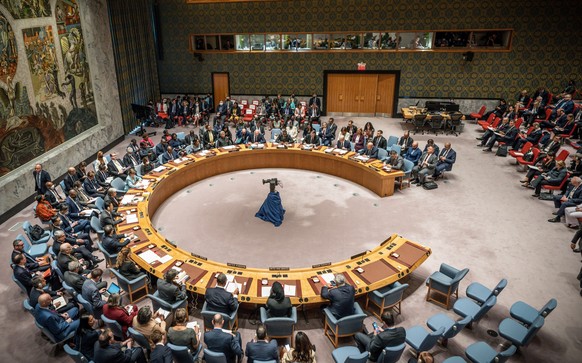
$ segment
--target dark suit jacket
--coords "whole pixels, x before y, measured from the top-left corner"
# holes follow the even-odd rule
[[[157,289],[159,296],[159,298],[169,303],[169,304],[173,304],[179,300],[183,300],[187,297],[185,289],[183,284],[181,288],[171,283],[169,283],[163,279],[158,279],[157,284]]]
[[[343,143],[338,140],[336,144],[336,148],[344,148],[348,150],[350,150],[351,146],[351,144],[349,140],[346,140],[344,139]]]
[[[82,208],[81,204],[77,201],[73,201],[69,195],[66,199],[66,202],[68,206],[69,215],[68,215],[71,219],[76,220],[83,218],[78,214],[81,212]]]
[[[39,264],[36,261],[36,259],[26,252],[24,250],[20,252],[13,250],[11,256],[11,262],[15,256],[15,255],[20,254],[22,253],[25,257],[27,262],[26,263],[25,267],[31,271],[35,270],[39,268]]]
[[[121,170],[116,167],[112,159],[107,165],[109,173],[114,176],[117,177],[125,177],[124,170],[122,169]],[[125,166],[123,162],[123,160],[117,159],[117,160],[123,169]]]
[[[304,144],[311,144],[318,145],[320,144],[320,140],[318,136],[316,134],[312,139],[312,136],[311,135],[307,135],[304,140]]]
[[[233,335],[224,332],[220,329],[214,329],[205,333],[204,334],[204,341],[208,349],[215,352],[221,352],[225,354],[228,363],[234,363],[237,356],[242,355],[242,349],[237,339]]]
[[[374,146],[370,149],[365,148],[360,150],[361,154],[368,156],[371,158],[377,158],[378,156],[378,148]]]
[[[48,329],[56,338],[56,339],[60,340],[65,338],[64,333],[69,326],[65,319],[56,312],[48,309],[42,308],[38,305],[36,305],[34,313],[35,318],[38,323]]]
[[[106,210],[102,211],[99,217],[99,220],[102,227],[109,225],[115,226],[118,224],[123,222],[123,219],[121,219],[115,220],[110,212]]]
[[[380,137],[376,136],[377,137],[374,137],[372,142],[373,142],[376,147],[386,149],[387,145],[387,141],[385,137],[381,136]]]
[[[437,165],[446,164],[445,170],[449,171],[452,170],[452,166],[456,161],[456,152],[451,148],[448,152],[446,156],[444,161],[440,161],[440,157],[444,155],[446,149],[443,148],[443,149],[439,155],[439,159],[437,163]]]
[[[162,159],[163,163],[166,163],[172,160],[179,158],[179,157],[178,153],[174,150],[172,150],[172,154],[171,154],[167,151],[165,151],[162,155]]]
[[[290,317],[292,310],[292,305],[289,297],[284,297],[284,299],[280,302],[272,298],[268,298],[266,305],[266,309],[269,317]]]
[[[101,348],[99,342],[95,342],[94,357],[93,359],[94,363],[132,363],[131,358],[132,350],[128,349],[123,352],[119,343],[111,344],[105,348]]]
[[[326,286],[323,287],[321,291],[321,297],[322,297],[331,301],[329,308],[333,315],[339,319],[343,317],[348,316],[354,314],[354,302],[355,290],[353,286],[346,284],[336,288],[330,289]]]
[[[104,236],[102,240],[102,245],[103,247],[108,253],[113,254],[117,254],[122,248],[128,244],[129,244],[130,240],[128,239],[124,239],[124,241],[120,241],[117,237],[113,236]]]
[[[100,186],[106,188],[107,188],[111,185],[105,181],[109,176],[107,172],[97,171],[96,170],[95,179]]]
[[[97,190],[100,186],[95,178],[92,180],[88,178],[86,178],[83,184],[83,187],[85,191],[89,196],[94,197],[99,196],[100,192]]]
[[[566,176],[567,172],[567,168],[564,167],[558,170],[555,166],[550,172],[548,172],[546,177],[545,180],[552,184],[556,185],[561,183],[564,179]]]
[[[265,361],[275,360],[278,361],[279,356],[278,351],[277,340],[272,340],[267,343],[266,341],[248,342],[246,346],[245,354],[247,357],[247,362],[252,363],[256,360]]]
[[[212,130],[210,131],[206,131],[203,138],[204,144],[205,146],[210,145],[210,147],[214,147],[214,145],[213,145],[217,138],[216,133]],[[213,139],[212,144],[210,141],[209,132],[212,132],[213,134]]]
[[[69,190],[73,189],[74,185],[74,184],[78,179],[77,175],[75,174],[67,174],[64,179],[65,188],[65,192],[68,195]]]
[[[404,137],[401,137],[399,140],[398,145],[403,146],[405,150],[411,147],[414,140],[410,137],[409,136],[406,140]]]
[[[266,141],[262,133],[260,133],[257,135],[255,135],[254,133],[250,135],[247,141],[249,143],[265,143]]]
[[[425,166],[422,165],[425,160],[425,159],[428,154],[429,153],[425,152],[421,156],[418,161],[418,162],[417,166],[422,169],[423,168],[434,169],[436,166],[438,158],[437,157],[434,153],[430,155],[426,161],[427,165]]]
[[[80,294],[82,291],[82,287],[84,282],[87,278],[84,276],[77,273],[72,272],[68,271],[64,271],[64,279],[67,284],[68,285],[73,288],[76,292]]]
[[[18,265],[15,265],[13,270],[15,278],[24,285],[24,286],[29,293],[33,286],[32,285],[32,276],[31,271],[25,268]]]
[[[170,348],[162,344],[156,344],[154,349],[152,350],[150,354],[150,358],[149,362],[152,363],[172,363],[173,361],[172,352]]]
[[[582,186],[578,186],[578,188],[574,191],[572,196],[567,200],[569,201],[578,204],[582,203]],[[563,195],[567,197],[570,193],[574,187],[571,183],[570,183],[567,188],[565,193]]]
[[[47,190],[45,194],[45,199],[50,203],[53,208],[57,208],[60,204],[59,199],[58,201],[57,196],[64,199],[64,196],[60,193],[59,193],[55,190]]]
[[[205,296],[205,300],[207,303],[207,307],[209,310],[224,313],[229,314],[236,310],[238,306],[238,302],[231,293],[220,287],[216,287],[212,288],[207,288]]]
[[[40,173],[40,184],[38,174],[36,171],[33,171],[33,175],[35,183],[35,191],[39,194],[45,194],[47,190],[46,187],[46,182],[51,181],[51,178],[49,173],[45,170],[41,170]]]
[[[390,329],[386,329],[373,337],[368,346],[367,349],[369,353],[369,360],[373,362],[377,361],[384,348],[390,346],[397,346],[405,342],[406,333],[405,329],[401,327]]]

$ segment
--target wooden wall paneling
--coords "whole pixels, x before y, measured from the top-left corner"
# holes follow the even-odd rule
[[[230,95],[230,91],[229,74],[227,73],[220,73],[214,72],[216,73],[212,73],[213,97],[214,102],[214,106],[217,107],[220,101],[225,99],[226,97]]]
[[[358,74],[360,80],[359,85],[359,96],[360,100],[358,109],[358,113],[362,116],[374,116],[376,112],[376,97],[378,85],[378,74]]]
[[[395,90],[396,74],[378,74],[378,80],[376,96],[376,108],[375,113],[379,116],[385,116],[392,117],[393,111],[394,94]]]
[[[345,116],[357,116],[359,113],[359,108],[361,100],[360,83],[360,74],[344,74],[343,76],[345,79],[345,100],[343,106],[342,111]]]
[[[327,78],[326,113],[341,113],[343,108],[343,103],[345,99],[344,88],[345,79],[343,74],[329,74]]]

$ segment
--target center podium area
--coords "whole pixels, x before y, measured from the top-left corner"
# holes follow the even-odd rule
[[[332,242],[332,247],[346,257],[366,249],[368,243],[381,243],[382,239],[365,238],[370,231],[384,229],[386,237],[394,233],[431,248],[432,255],[403,282],[410,284],[402,302],[402,314],[396,316],[396,324],[408,328],[417,325],[426,326],[426,320],[439,312],[453,318],[457,318],[453,311],[425,301],[426,294],[425,279],[443,263],[471,270],[460,284],[459,297],[465,297],[465,290],[470,283],[477,282],[492,288],[504,277],[509,284],[500,295],[497,304],[472,330],[465,330],[450,341],[447,348],[435,347],[435,362],[441,362],[451,355],[464,356],[465,348],[481,339],[495,349],[504,339],[489,337],[487,329],[497,330],[499,323],[509,315],[509,307],[519,299],[539,309],[552,297],[558,299],[558,307],[548,318],[536,338],[508,362],[577,362],[582,354],[580,332],[582,317],[577,275],[580,269],[580,255],[571,252],[569,242],[574,232],[560,223],[546,223],[554,210],[552,203],[530,197],[531,191],[520,187],[518,180],[523,176],[507,158],[496,157],[475,147],[477,137],[482,134],[470,122],[466,122],[464,131],[459,137],[442,135],[411,135],[423,149],[427,139],[432,138],[441,147],[448,140],[457,152],[457,162],[445,181],[438,180],[439,189],[429,191],[413,186],[381,199],[359,185],[357,198],[348,192],[346,196],[328,195],[329,188],[315,183],[309,189],[321,206],[313,212],[323,213],[327,230],[345,231],[345,235],[362,235],[362,248],[358,249],[352,237]],[[32,319],[22,308],[23,297],[10,277],[10,269],[6,266],[0,272],[2,288],[0,318],[5,328],[0,330],[0,349],[4,360],[15,362],[72,362],[62,351],[55,356],[48,356],[52,345],[42,338]],[[318,308],[307,310],[308,323],[300,313],[296,331],[305,331],[317,348],[317,362],[331,363],[333,346],[323,333],[322,314]],[[22,230],[20,223],[27,220],[35,223],[30,206],[0,226],[0,236],[4,242],[4,248],[0,249],[0,259],[8,262],[12,241]],[[403,123],[401,119],[353,117],[354,123],[361,128],[369,120],[387,136],[399,136],[413,125]],[[243,345],[254,337],[255,308],[251,305],[242,308],[238,315]],[[325,218],[325,213],[343,198],[358,200],[345,215]],[[321,241],[326,240],[319,223],[308,227],[313,230],[313,246],[303,251],[305,255],[315,254]],[[244,226],[225,222],[222,227],[229,234],[253,234]],[[272,247],[261,246],[245,253],[272,259]],[[256,185],[256,208],[266,197],[268,186]],[[200,309],[204,298],[199,297],[191,318],[201,323]],[[215,207],[220,210],[220,199],[200,207],[214,210],[207,213],[216,217]],[[192,218],[189,231],[194,237],[201,232],[197,219]],[[282,191],[283,204],[289,214],[292,203],[284,187]],[[139,137],[130,136],[113,149],[122,155],[130,139]],[[369,315],[364,321],[369,330],[376,318]],[[340,129],[350,118],[335,117]],[[340,345],[354,345],[353,339],[340,339]],[[407,349],[399,362],[407,362],[411,356]],[[205,188],[214,183],[209,179],[199,183]],[[189,128],[173,128],[172,132],[189,132]],[[369,223],[360,223],[362,214],[369,219]],[[60,171],[47,168],[53,177]],[[159,131],[153,138],[157,144],[161,135]],[[151,304],[146,298],[137,305]],[[217,184],[236,182],[222,179]],[[275,256],[279,261],[284,257],[282,253]],[[254,215],[254,207],[247,206]],[[162,234],[171,233],[163,229]]]

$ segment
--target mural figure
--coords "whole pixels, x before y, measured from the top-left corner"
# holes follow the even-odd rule
[[[65,77],[66,81],[62,83],[62,86],[70,85],[71,86],[71,90],[69,94],[69,99],[73,107],[74,108],[78,108],[78,107],[76,99],[76,94],[75,77],[71,74],[69,74]]]
[[[11,14],[15,19],[26,19],[31,18],[46,17],[51,15],[51,10],[49,0],[0,0],[0,5],[3,5]]]
[[[18,53],[16,49],[16,45],[15,36],[12,28],[5,17],[0,14],[0,81],[6,82],[7,76],[13,78],[16,71],[18,59]]]

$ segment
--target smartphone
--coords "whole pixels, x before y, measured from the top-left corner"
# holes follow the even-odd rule
[[[374,330],[378,331],[379,329],[379,327],[377,323],[375,322],[373,322],[372,325],[374,329]]]

